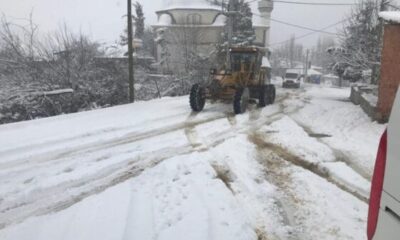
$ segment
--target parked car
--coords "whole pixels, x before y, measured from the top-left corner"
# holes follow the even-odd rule
[[[372,184],[368,222],[368,240],[395,240],[400,239],[400,88],[399,90],[393,108],[387,130],[382,136],[378,151]]]
[[[285,88],[300,88],[302,75],[300,70],[296,69],[288,69],[286,72],[285,76],[283,78],[283,83],[282,87]]]

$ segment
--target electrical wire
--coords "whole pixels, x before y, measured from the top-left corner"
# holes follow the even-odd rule
[[[338,25],[343,23],[344,22],[348,20],[349,19],[345,19],[340,21],[336,23],[335,23],[323,28],[318,31],[314,31],[294,38],[296,40],[304,38],[314,34],[323,32],[323,31]],[[292,40],[293,39],[288,39],[290,40],[287,40],[279,42],[269,44],[270,48],[272,46],[280,45],[288,42]]]
[[[289,1],[277,0],[272,1],[275,3],[291,4],[304,5],[322,6],[353,6],[357,4],[355,3],[329,3],[325,2],[323,3],[305,2]]]
[[[271,18],[267,18],[259,14],[257,14],[253,13],[253,15],[263,18],[268,19],[272,20],[271,21],[286,25],[293,27],[294,27],[298,28],[315,32],[327,34],[334,35],[339,35],[341,34],[329,32],[319,29],[315,29],[299,25],[290,23],[283,21]]]
[[[330,3],[326,2],[322,3],[315,2],[307,2],[291,1],[276,0],[272,1],[275,3],[288,4],[305,5],[322,6],[353,6],[357,4],[355,3]],[[246,3],[251,3],[259,1],[260,0],[249,0],[251,1],[246,1]]]

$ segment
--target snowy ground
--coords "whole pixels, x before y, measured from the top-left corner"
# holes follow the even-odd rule
[[[286,90],[279,88],[277,103],[262,110],[253,107],[246,115],[234,116],[231,112],[231,105],[209,104],[203,113],[190,114],[187,97],[169,98],[35,121],[0,126],[0,240],[97,239],[101,240],[124,239],[266,239],[270,240],[281,239],[364,239],[365,235],[369,181],[379,138],[385,127],[372,122],[359,108],[348,102],[349,90],[307,85],[301,90]]]

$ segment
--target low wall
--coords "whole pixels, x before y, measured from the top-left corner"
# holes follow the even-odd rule
[[[379,115],[379,113],[377,105],[378,105],[378,96],[377,98],[378,87],[373,85],[355,85],[351,87],[351,94],[350,99],[354,104],[359,105],[368,116],[372,119],[381,123],[387,122],[387,119],[382,118],[380,113]]]

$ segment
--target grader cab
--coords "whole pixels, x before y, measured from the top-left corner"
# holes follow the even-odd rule
[[[198,112],[203,110],[207,99],[230,101],[233,105],[234,114],[240,114],[245,112],[250,101],[254,100],[258,101],[259,107],[264,107],[274,103],[276,93],[275,86],[270,83],[270,68],[268,60],[265,56],[265,50],[257,47],[234,47],[229,49],[230,61],[224,65],[226,66],[220,70],[214,69],[211,70],[208,82],[204,84],[196,84],[192,86],[190,97],[190,104],[193,111]]]

